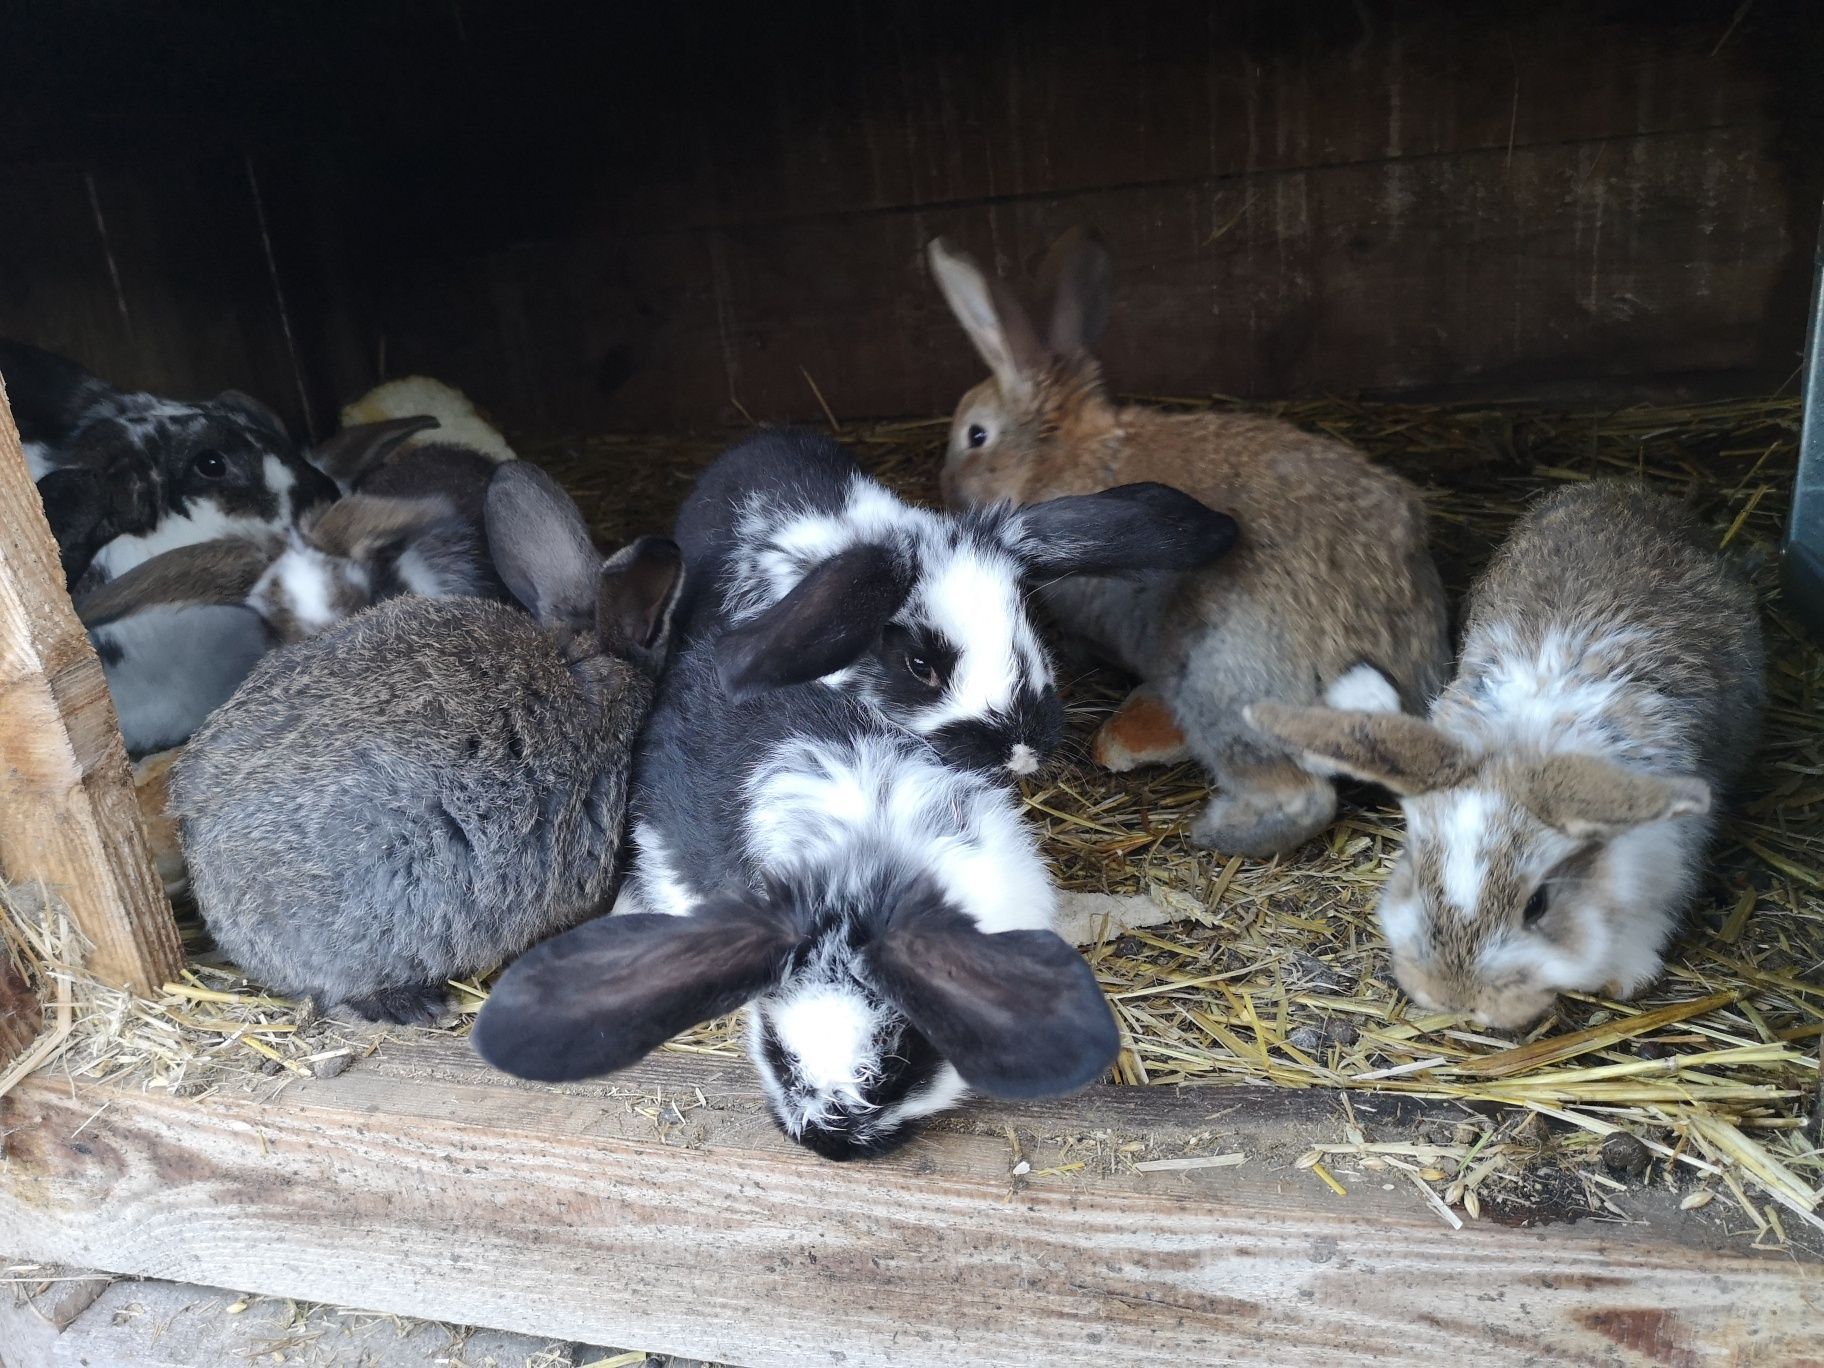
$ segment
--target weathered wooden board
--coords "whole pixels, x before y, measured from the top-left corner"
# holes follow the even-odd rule
[[[103,979],[149,991],[173,976],[183,959],[171,910],[153,870],[115,713],[98,660],[64,590],[56,547],[25,463],[17,431],[0,385],[0,875],[17,884],[40,883],[64,904],[92,948],[87,967]]]
[[[0,169],[12,210],[0,220],[0,333],[69,355],[120,387],[196,399],[233,387],[257,394],[300,429],[306,410],[299,363],[294,363],[279,284],[266,259],[261,210],[253,195],[262,173],[256,156],[229,152],[202,159],[175,154],[128,166],[51,165]]]
[[[166,372],[179,390],[241,382],[291,411],[301,385],[320,419],[381,376],[424,370],[462,384],[509,426],[529,430],[818,417],[807,370],[839,415],[919,413],[945,409],[976,370],[923,276],[920,250],[932,231],[952,231],[1008,269],[1028,268],[1058,227],[1090,219],[1111,239],[1120,265],[1111,372],[1136,392],[1500,391],[1767,388],[1791,374],[1802,337],[1807,258],[1824,192],[1824,129],[1810,94],[1824,36],[1803,5],[1499,0],[1471,6],[1323,0],[1115,5],[1069,0],[988,9],[955,0],[818,0],[780,12],[695,3],[639,8],[552,4],[533,25],[511,4],[397,0],[311,18],[177,3],[151,18],[117,14],[80,68],[41,60],[72,17],[38,13],[0,67],[30,108],[0,139],[22,212],[0,227],[0,328],[59,340],[123,374]],[[292,366],[242,170],[248,152],[261,172],[270,241],[298,357]],[[137,57],[155,34],[171,59],[152,77]],[[91,198],[119,239],[108,262]]]
[[[616,1084],[560,1090],[508,1084],[473,1060],[459,1041],[392,1042],[336,1079],[297,1082],[266,1103],[222,1096],[183,1101],[35,1078],[0,1103],[8,1156],[0,1198],[0,1246],[24,1255],[753,1365],[1200,1362],[1351,1364],[1370,1362],[1816,1364],[1815,1267],[1718,1248],[1695,1220],[1521,1230],[1476,1223],[1451,1232],[1409,1191],[1364,1185],[1337,1199],[1291,1160],[1342,1124],[1330,1101],[1262,1091],[1097,1090],[1061,1104],[981,1108],[885,1162],[836,1166],[790,1147],[765,1122],[745,1068],[685,1057],[657,1058]],[[1240,1166],[1170,1174],[1125,1172],[1115,1153],[1126,1140],[1246,1155]],[[1034,1172],[1016,1179],[1006,1128],[1014,1129]],[[1061,1157],[1084,1168],[1047,1174]]]

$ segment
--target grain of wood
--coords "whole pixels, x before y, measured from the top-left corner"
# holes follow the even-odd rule
[[[98,660],[69,603],[54,543],[23,456],[18,434],[0,386],[0,875],[15,884],[41,884],[62,901],[93,948],[87,965],[98,978],[145,991],[174,976],[182,961],[174,919],[154,872],[116,718]]]
[[[568,1338],[623,1344],[761,1367],[838,1360],[850,1365],[1159,1362],[1437,1363],[1473,1355],[1490,1365],[1638,1360],[1752,1366],[1799,1363],[1812,1349],[1807,1307],[1816,1269],[1712,1248],[1695,1219],[1518,1230],[1475,1221],[1453,1232],[1404,1187],[1335,1199],[1284,1159],[1313,1138],[1297,1098],[1262,1096],[1263,1123],[1243,1090],[1104,1089],[1041,1107],[997,1106],[972,1129],[969,1114],[885,1162],[835,1166],[786,1144],[760,1119],[751,1083],[724,1064],[679,1057],[608,1083],[564,1090],[499,1083],[456,1042],[432,1039],[385,1047],[337,1079],[296,1083],[269,1102],[220,1095],[188,1101],[35,1078],[0,1103],[0,1127],[9,1132],[8,1183],[0,1191],[0,1247],[50,1258]],[[1200,1117],[1205,1128],[1239,1127],[1249,1164],[1158,1174],[1126,1172],[1098,1149],[1097,1133],[1178,1134]],[[1005,1126],[1020,1130],[1032,1175],[1015,1179]]]

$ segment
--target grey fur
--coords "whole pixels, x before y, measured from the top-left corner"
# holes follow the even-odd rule
[[[633,744],[651,705],[666,633],[626,654],[607,645],[627,628],[606,618],[613,595],[603,592],[604,619],[581,627],[482,600],[394,598],[323,635],[271,653],[197,733],[174,770],[171,788],[199,907],[218,944],[241,968],[271,987],[381,1018],[411,1021],[434,1017],[446,978],[484,970],[597,910],[610,889],[621,838]],[[675,546],[648,538],[606,564],[540,563],[535,550],[524,558],[543,601],[568,600],[642,568],[660,620],[668,616],[679,580]],[[582,520],[548,476],[516,465],[503,467],[521,532],[540,545],[571,542]],[[549,577],[580,574],[586,582],[557,584]]]

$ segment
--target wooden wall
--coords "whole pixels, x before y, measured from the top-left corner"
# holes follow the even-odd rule
[[[58,192],[1,231],[0,326],[119,355],[153,346],[161,372],[201,390],[257,373],[262,394],[301,387],[319,411],[385,373],[427,370],[463,385],[511,427],[545,430],[815,416],[808,375],[843,416],[941,412],[980,372],[924,274],[922,243],[942,231],[1018,273],[1070,222],[1095,223],[1116,251],[1119,287],[1106,358],[1120,386],[1152,393],[1521,392],[1768,389],[1796,367],[1824,172],[1819,120],[1808,104],[1821,27],[1805,3],[1423,3],[1292,0],[1141,4],[821,0],[802,6],[587,6],[417,1],[245,12],[222,5],[190,36],[220,69],[197,99],[176,98],[170,77],[122,102],[130,115],[65,131]],[[131,337],[73,185],[130,143],[134,164],[103,184],[144,183],[147,139],[165,156],[206,148],[211,164],[140,193],[209,212],[139,208],[121,277],[136,336]],[[259,169],[279,273],[271,280],[233,170],[250,156]],[[275,329],[283,297],[292,345]]]

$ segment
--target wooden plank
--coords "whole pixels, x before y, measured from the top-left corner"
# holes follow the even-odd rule
[[[839,415],[945,413],[983,371],[924,271],[922,245],[939,231],[1025,267],[1071,222],[1098,224],[1116,255],[1115,303],[1103,358],[1117,387],[1151,393],[1275,396],[1313,392],[1514,391],[1545,384],[1607,392],[1641,378],[1787,377],[1804,325],[1781,291],[1798,251],[1789,224],[1792,206],[1762,129],[1742,128],[1466,153],[1417,165],[1396,161],[1277,172],[1177,186],[1133,186],[977,206],[901,210],[526,246],[413,285],[393,301],[384,326],[394,367],[443,374],[507,420],[539,429],[701,424],[705,418],[822,421],[806,370]],[[609,289],[617,265],[638,286]]]
[[[56,548],[29,475],[13,419],[0,384],[0,875],[17,884],[40,883],[62,901],[93,948],[87,965],[98,977],[145,992],[175,975],[183,960],[172,912],[154,872],[116,718],[98,661],[64,590]]]
[[[613,1083],[558,1090],[504,1082],[473,1060],[460,1040],[392,1041],[336,1079],[298,1081],[267,1102],[223,1095],[186,1100],[40,1077],[0,1102],[8,1181],[0,1190],[0,1248],[54,1260],[746,1364],[1105,1364],[1109,1362],[1538,1363],[1817,1364],[1813,1266],[1717,1247],[1708,1227],[1646,1191],[1619,1200],[1655,1209],[1651,1223],[1515,1229],[1474,1221],[1453,1232],[1401,1184],[1358,1184],[1339,1199],[1291,1163],[1302,1148],[1342,1128],[1333,1100],[1261,1090],[1098,1089],[1059,1104],[978,1107],[886,1161],[836,1166],[786,1144],[763,1119],[746,1066],[663,1055]],[[1130,1141],[1147,1153],[1244,1152],[1241,1165],[1180,1172],[1132,1172],[1121,1156]],[[1013,1128],[1032,1171],[1016,1177],[1006,1131]]]
[[[195,399],[235,387],[257,395],[299,430],[304,411],[263,249],[248,178],[248,159],[231,154],[200,159],[174,156],[121,168],[55,166],[8,169],[7,182],[26,210],[0,218],[0,336],[22,339],[69,356],[121,388]]]

